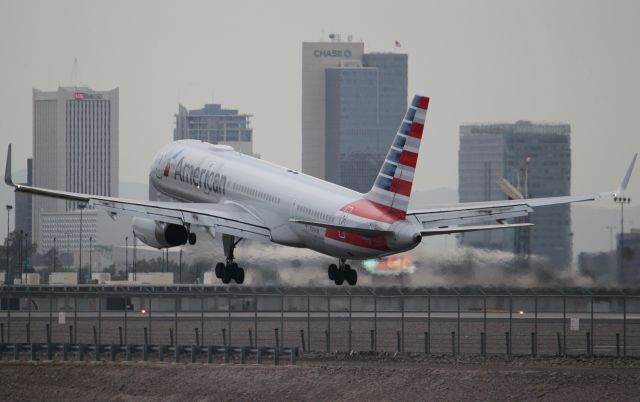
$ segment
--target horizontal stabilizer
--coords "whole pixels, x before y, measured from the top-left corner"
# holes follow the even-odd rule
[[[534,225],[530,223],[522,223],[520,224],[506,224],[471,226],[459,226],[435,228],[425,229],[427,230],[421,230],[421,235],[426,236],[458,233],[478,231],[485,230],[502,229],[506,229],[520,227],[528,227]]]
[[[390,234],[394,232],[389,231],[374,229],[362,228],[330,224],[321,222],[309,221],[302,220],[296,219],[291,219],[288,221],[296,223],[313,226],[340,231],[350,232],[370,237]]]

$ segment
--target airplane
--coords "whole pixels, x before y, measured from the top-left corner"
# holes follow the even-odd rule
[[[411,102],[370,191],[364,194],[275,164],[239,153],[229,146],[212,144],[197,140],[180,140],[167,144],[156,154],[150,169],[150,185],[175,201],[169,202],[142,201],[48,189],[13,183],[11,172],[11,144],[8,148],[5,182],[16,191],[85,203],[88,207],[106,211],[114,219],[120,214],[132,215],[134,235],[147,245],[160,249],[196,243],[196,228],[202,228],[213,237],[221,234],[226,261],[216,263],[215,273],[226,285],[232,280],[241,285],[245,277],[244,269],[235,262],[235,249],[244,238],[293,247],[306,248],[337,258],[337,264],[328,265],[328,277],[337,285],[357,283],[358,274],[346,261],[379,258],[410,250],[419,245],[423,237],[466,232],[532,226],[532,223],[507,223],[507,219],[529,215],[535,207],[594,200],[606,196],[620,196],[627,187],[637,154],[633,158],[617,190],[612,192],[585,195],[464,203],[412,210],[408,208],[429,101],[428,97],[416,95]]]

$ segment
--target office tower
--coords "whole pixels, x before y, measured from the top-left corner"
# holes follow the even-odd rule
[[[360,42],[342,42],[338,35],[330,42],[304,42],[302,50],[302,172],[363,192],[370,189],[407,107],[407,55],[392,53],[364,53],[364,44]]]
[[[251,114],[239,114],[238,110],[232,109],[225,109],[219,104],[205,104],[203,108],[199,109],[187,110],[183,105],[179,105],[179,112],[175,115],[176,119],[173,137],[174,141],[184,139],[194,139],[216,144],[230,145],[237,151],[253,156],[253,143],[252,139],[253,131],[250,125]]]
[[[365,54],[363,60],[369,64],[365,65],[360,61],[342,61],[339,67],[326,69],[325,114],[325,179],[360,192],[365,192],[370,189],[402,118],[406,104],[406,67],[407,55],[387,53],[388,54]]]
[[[119,90],[98,91],[85,87],[59,87],[57,91],[47,91],[33,90],[33,182],[35,186],[107,196],[118,196],[119,133],[118,129],[119,101]],[[74,202],[41,197],[33,197],[33,240],[40,245],[45,243],[41,237],[41,215],[45,213],[74,212],[78,205]],[[83,242],[88,240],[83,233]]]
[[[508,199],[498,184],[500,177],[508,180],[514,187],[518,187],[526,198],[562,196],[570,194],[571,173],[570,125],[566,124],[535,124],[524,120],[511,124],[490,124],[464,125],[460,127],[459,171],[459,202],[466,202]],[[571,262],[572,254],[570,205],[557,205],[538,208],[530,216],[530,220],[535,226],[530,229],[528,242],[531,254],[546,256],[556,269],[563,269]],[[516,229],[466,233],[460,242],[464,245],[509,251],[517,249],[519,239],[513,237],[523,234]]]

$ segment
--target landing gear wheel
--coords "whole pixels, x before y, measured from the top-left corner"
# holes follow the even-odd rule
[[[215,269],[215,274],[218,279],[222,278],[224,270],[226,268],[224,263],[219,262],[219,263],[216,264]]]
[[[338,267],[334,264],[330,264],[328,268],[328,276],[330,280],[335,280],[336,273],[338,269]]]
[[[232,273],[233,273],[229,266],[226,266],[223,271],[221,279],[224,284],[227,284],[231,281],[232,277]]]
[[[197,240],[196,234],[194,233],[189,233],[188,237],[188,241],[190,245],[195,245]]]
[[[334,275],[334,281],[337,286],[338,284],[338,286],[343,284],[345,278],[344,271],[341,269],[337,269]]]
[[[352,269],[347,265],[348,269],[345,272],[345,278],[347,282],[350,286],[354,286],[357,282],[357,271],[356,271]]]
[[[243,268],[238,268],[234,273],[234,278],[237,284],[242,284],[244,281],[245,273]]]

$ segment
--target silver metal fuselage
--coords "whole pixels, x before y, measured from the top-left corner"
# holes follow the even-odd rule
[[[367,202],[360,193],[314,177],[236,152],[230,147],[211,144],[195,140],[180,140],[164,146],[155,157],[150,172],[150,184],[159,192],[177,201],[218,204],[234,204],[248,212],[270,229],[272,242],[288,246],[308,248],[335,257],[349,259],[364,259],[393,254],[413,248],[417,245],[413,238],[419,232],[413,224],[405,220],[392,221],[384,216],[363,217],[352,212]],[[290,221],[296,219],[345,226],[392,231],[393,235],[380,236],[375,240],[342,232],[324,228]],[[376,209],[376,214],[385,215]]]

